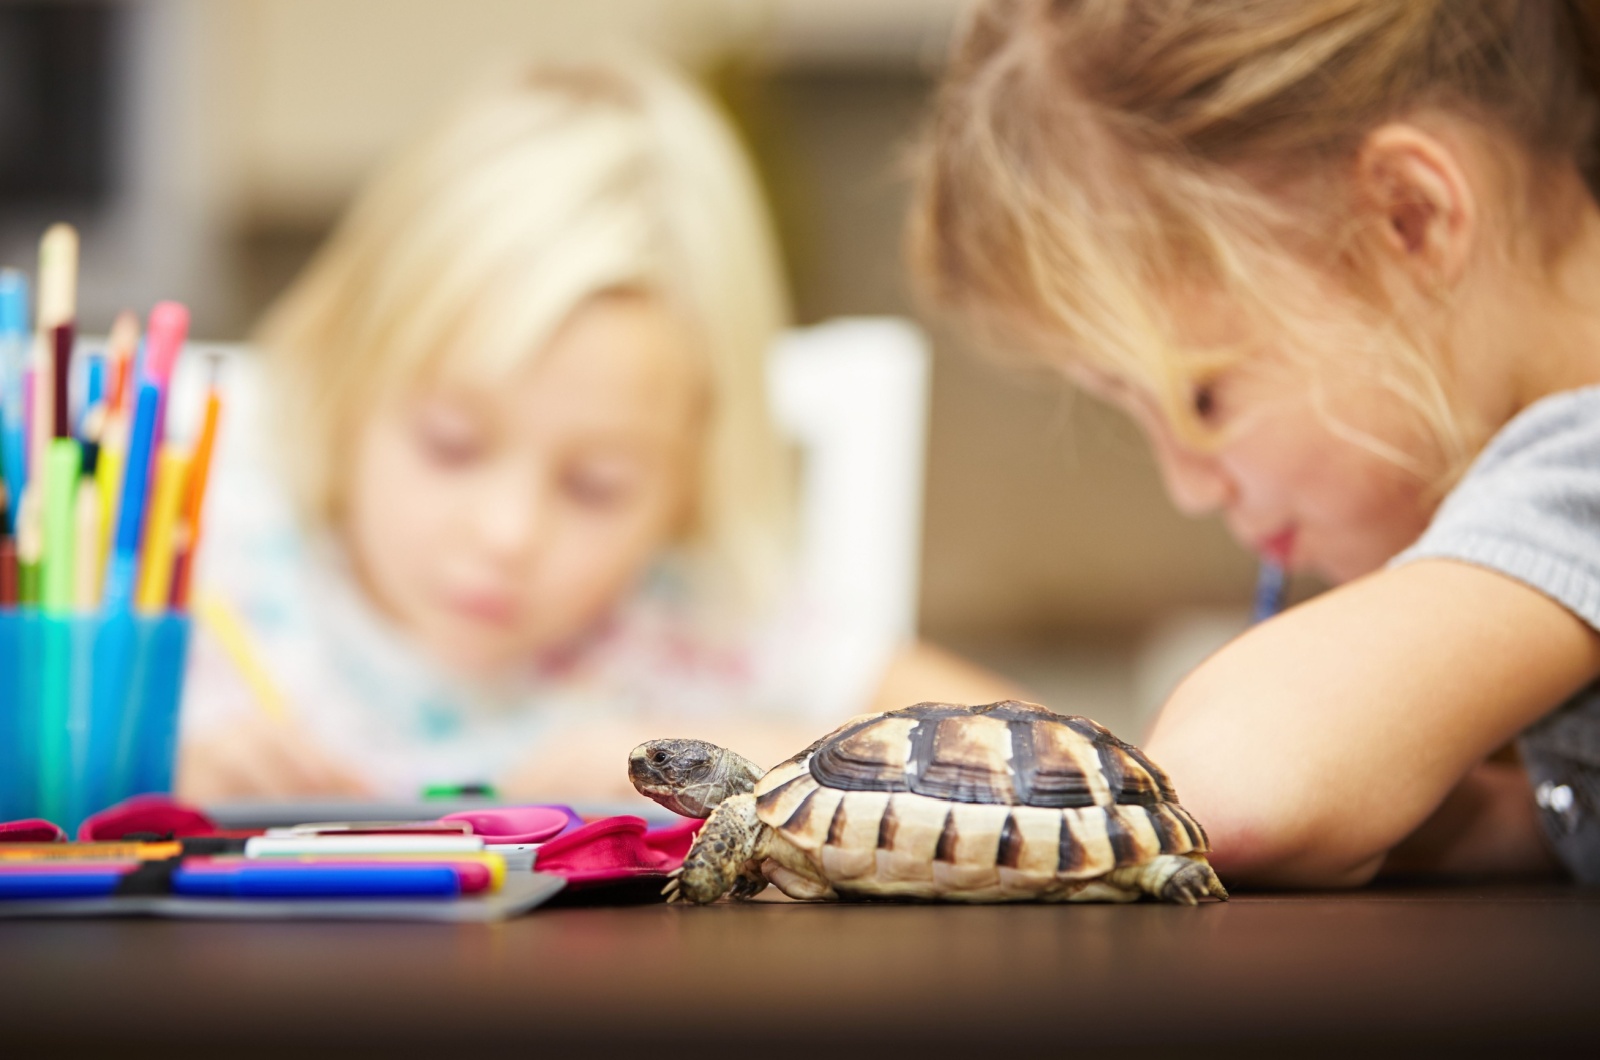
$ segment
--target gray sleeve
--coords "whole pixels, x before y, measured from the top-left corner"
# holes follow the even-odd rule
[[[1391,561],[1390,567],[1426,558],[1448,558],[1467,562],[1506,574],[1551,597],[1595,628],[1600,630],[1600,386],[1550,396],[1528,408],[1497,434],[1443,503],[1420,540]]]

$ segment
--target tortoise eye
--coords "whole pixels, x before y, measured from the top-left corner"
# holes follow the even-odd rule
[[[668,759],[668,755],[663,751],[658,750],[652,754],[651,761],[657,765],[662,765],[666,763]]]

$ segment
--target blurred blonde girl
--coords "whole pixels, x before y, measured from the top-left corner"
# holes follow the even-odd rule
[[[1512,873],[1565,870],[1594,883],[1600,868],[1600,458],[1600,211],[1595,202],[1597,37],[1593,5],[1545,0],[1208,0],[991,0],[979,6],[954,55],[933,125],[917,216],[917,260],[933,294],[1001,341],[1049,359],[1089,390],[1128,409],[1148,434],[1175,505],[1192,514],[1221,513],[1240,542],[1271,561],[1317,573],[1338,587],[1255,628],[1196,669],[1165,705],[1146,746],[1211,833],[1219,872],[1232,881],[1321,885],[1363,883],[1382,869]],[[1521,760],[1495,752],[1515,739]]]
[[[787,575],[790,476],[764,403],[764,355],[787,316],[774,248],[751,175],[723,123],[690,87],[666,71],[639,61],[528,70],[460,108],[381,173],[263,323],[260,415],[243,409],[207,538],[211,614],[244,627],[282,702],[268,712],[239,676],[252,663],[200,646],[189,689],[180,791],[195,799],[353,793],[411,797],[427,784],[491,782],[509,796],[596,800],[626,795],[625,754],[639,740],[670,732],[711,736],[776,761],[885,693],[898,706],[912,684],[943,676],[957,691],[999,684],[924,648],[862,658],[853,616],[825,614]]]

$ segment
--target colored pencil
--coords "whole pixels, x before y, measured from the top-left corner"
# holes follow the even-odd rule
[[[219,359],[214,354],[208,359],[209,383],[203,423],[192,457],[188,483],[179,522],[171,600],[172,607],[180,610],[187,607],[191,588],[190,583],[201,537],[202,516],[209,476],[209,471],[221,410],[221,400],[217,381]]]
[[[30,492],[41,496],[47,489],[46,481],[49,441],[57,436],[55,425],[56,329],[73,321],[75,316],[78,261],[78,235],[70,225],[56,224],[47,229],[41,240],[39,251],[38,298],[32,356],[33,366],[32,422],[30,426],[30,480],[35,481],[39,488]]]
[[[170,598],[176,525],[189,459],[188,454],[175,445],[162,446],[158,457],[156,477],[148,512],[140,564],[136,606],[142,613],[158,613],[166,609]]]
[[[137,314],[125,309],[116,317],[109,335],[106,352],[109,376],[108,406],[113,420],[118,416],[129,416],[132,397],[132,369],[140,339],[140,326]]]
[[[52,443],[49,458],[44,517],[44,546],[41,603],[46,610],[57,614],[69,612],[74,602],[73,583],[74,505],[81,458],[78,442],[70,438],[57,438]]]
[[[96,579],[98,584],[104,584],[113,535],[117,524],[127,441],[128,424],[125,417],[120,424],[115,421],[108,423],[99,445],[96,464],[95,483],[99,497],[100,519],[100,537],[96,552],[98,572]]]
[[[22,606],[38,605],[40,566],[43,550],[42,501],[37,497],[42,477],[34,477],[25,489],[18,507],[16,540],[17,562],[17,603]]]
[[[84,368],[84,385],[82,399],[77,418],[77,431],[80,436],[87,436],[90,427],[87,421],[90,414],[98,408],[103,410],[105,404],[106,362],[104,355],[97,352],[90,352],[83,358]],[[102,411],[102,420],[106,414]],[[100,431],[96,430],[96,439]]]
[[[202,590],[194,596],[194,612],[196,617],[221,647],[250,690],[257,706],[266,716],[276,721],[286,723],[292,720],[288,702],[255,647],[242,622],[228,603],[222,597]]]
[[[144,519],[144,506],[149,477],[159,391],[154,383],[146,382],[139,386],[130,441],[117,513],[117,527],[105,578],[104,604],[108,610],[130,610],[134,603],[139,555]]]
[[[74,558],[73,603],[78,612],[91,612],[99,606],[101,595],[101,569],[99,561],[99,545],[101,538],[101,526],[100,495],[91,470],[86,470],[77,483],[74,512]],[[86,453],[93,452],[86,446]]]
[[[37,323],[41,332],[48,333],[59,325],[73,321],[76,315],[79,242],[76,230],[70,225],[58,223],[49,227],[41,238],[39,253],[39,278]]]
[[[58,439],[71,437],[73,421],[70,410],[70,386],[71,370],[75,341],[75,326],[69,320],[52,329],[52,417],[53,437]]]
[[[53,437],[53,356],[41,334],[36,331],[32,339],[26,383],[28,394],[27,429],[28,480],[29,492],[33,493],[44,488],[45,465],[49,443]]]
[[[166,407],[173,372],[189,327],[189,311],[181,303],[165,301],[153,307],[149,317],[143,376],[157,386],[159,395],[156,418],[156,432],[153,437],[157,448],[165,438]]]
[[[1259,569],[1253,604],[1253,622],[1259,623],[1276,615],[1283,608],[1286,592],[1286,577],[1284,569],[1276,563],[1264,562]]]
[[[16,506],[27,481],[27,422],[28,288],[26,279],[16,269],[0,269],[0,449],[4,449],[1,468],[11,502],[4,528],[14,535]]]

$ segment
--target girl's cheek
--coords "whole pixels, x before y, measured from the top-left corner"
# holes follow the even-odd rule
[[[569,510],[562,522],[561,547],[548,554],[549,570],[564,586],[564,594],[578,601],[602,604],[609,603],[606,596],[621,594],[638,575],[669,543],[654,505],[643,507],[635,505],[613,510]]]

